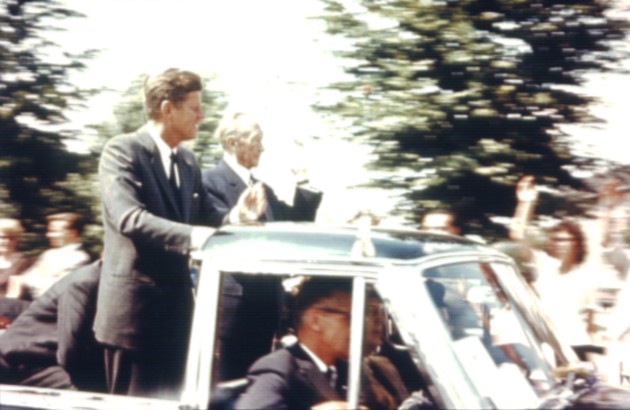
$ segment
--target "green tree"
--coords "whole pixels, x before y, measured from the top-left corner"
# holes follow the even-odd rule
[[[50,32],[57,30],[60,21],[81,16],[53,0],[7,0],[0,3],[0,139],[0,214],[20,218],[31,234],[27,236],[27,246],[36,250],[47,245],[42,234],[46,215],[54,212],[71,210],[84,214],[88,220],[92,218],[89,207],[85,206],[80,195],[74,190],[75,184],[66,180],[80,177],[82,155],[70,151],[67,144],[77,139],[78,131],[69,129],[64,114],[69,109],[80,106],[81,102],[94,91],[82,90],[69,82],[70,73],[83,69],[86,61],[94,55],[94,49],[78,54],[69,54],[47,38]]]
[[[559,124],[594,121],[585,111],[589,99],[558,86],[579,84],[581,71],[606,68],[597,54],[606,48],[606,40],[620,37],[626,24],[606,17],[600,1],[580,1],[546,2],[473,0],[428,2],[409,0],[358,1],[351,10],[346,2],[323,0],[327,8],[323,16],[330,34],[345,37],[351,46],[338,53],[344,60],[351,80],[330,85],[341,97],[335,104],[317,106],[321,110],[335,113],[351,124],[351,137],[372,144],[379,158],[370,165],[374,168],[391,171],[391,177],[371,182],[378,187],[404,188],[407,193],[396,213],[403,214],[411,221],[417,221],[424,209],[436,207],[450,207],[469,223],[468,228],[487,236],[502,235],[502,227],[491,222],[492,215],[510,216],[514,207],[514,185],[521,174],[534,174],[541,185],[556,193],[583,189],[583,184],[571,171],[595,166],[595,160],[573,157],[570,148],[571,139],[560,131]],[[567,195],[543,195],[539,212],[549,214],[582,211]]]

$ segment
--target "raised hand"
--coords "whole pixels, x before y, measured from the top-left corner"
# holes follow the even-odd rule
[[[538,197],[538,192],[535,181],[534,177],[530,175],[523,176],[518,182],[516,189],[516,196],[519,202],[535,202]]]
[[[620,204],[623,198],[623,193],[620,189],[620,182],[617,178],[612,178],[604,182],[604,183],[599,192],[599,203],[604,206],[611,208],[615,206]]]
[[[294,139],[294,148],[291,171],[294,176],[296,181],[308,181],[309,177],[308,165],[309,161],[309,157],[307,152],[303,141],[299,139]]]
[[[240,222],[248,222],[257,221],[259,218],[265,211],[268,205],[264,187],[262,182],[257,182],[246,189],[240,196],[236,206],[237,206]]]

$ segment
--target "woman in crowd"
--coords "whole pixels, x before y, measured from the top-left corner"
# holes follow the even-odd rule
[[[534,178],[530,176],[524,176],[517,185],[517,198],[518,202],[511,230],[511,239],[521,241],[531,249],[531,258],[530,264],[534,266],[536,277],[533,287],[538,294],[546,312],[558,329],[573,346],[591,344],[590,334],[593,327],[593,309],[599,284],[597,273],[585,263],[587,252],[587,241],[579,224],[569,219],[562,219],[546,231],[544,249],[536,249],[533,245],[534,241],[527,233],[534,211],[535,204],[538,196]]]
[[[7,289],[7,284],[10,276],[22,274],[30,265],[32,260],[21,253],[17,251],[20,236],[23,231],[22,225],[18,220],[10,218],[0,218],[0,296],[5,296]]]

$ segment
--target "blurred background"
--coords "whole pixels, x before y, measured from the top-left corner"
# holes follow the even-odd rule
[[[326,193],[318,221],[340,224],[361,209],[369,208],[387,223],[417,227],[421,215],[429,209],[448,208],[460,215],[465,233],[481,236],[492,242],[507,237],[506,225],[515,210],[515,183],[524,174],[534,175],[541,192],[536,212],[542,220],[573,216],[589,219],[596,203],[599,183],[612,175],[630,184],[626,144],[627,135],[625,93],[630,83],[630,1],[406,0],[267,0],[176,0],[0,0],[0,216],[19,218],[27,228],[21,247],[36,254],[45,248],[45,215],[73,209],[88,219],[87,243],[94,256],[101,250],[100,203],[96,188],[96,168],[102,144],[111,136],[137,128],[145,121],[140,94],[145,74],[176,66],[201,73],[207,83],[203,99],[207,117],[195,142],[191,144],[203,168],[213,166],[221,152],[211,133],[226,109],[251,112],[264,130],[266,150],[257,173],[280,192],[290,192],[290,169],[297,163],[308,165],[311,182]]]

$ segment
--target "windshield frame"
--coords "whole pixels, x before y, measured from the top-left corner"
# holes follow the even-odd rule
[[[497,253],[462,252],[445,255],[435,255],[413,263],[399,263],[395,265],[397,269],[409,271],[404,275],[415,275],[418,281],[422,279],[422,272],[431,268],[454,264],[469,263],[486,263],[492,265],[492,270],[514,309],[514,313],[528,338],[533,337],[533,341],[540,343],[544,342],[549,343],[555,353],[559,358],[557,366],[571,368],[572,364],[579,363],[579,360],[569,345],[557,337],[558,333],[541,308],[540,303],[536,295],[518,273],[518,268],[512,259]],[[557,375],[554,368],[548,366],[546,377],[556,381],[539,396],[537,401],[540,406],[550,397],[555,397],[558,393],[566,388],[561,377]],[[506,267],[503,272],[496,274],[497,263]],[[469,373],[463,363],[458,363],[463,373]],[[443,321],[438,317],[442,328],[448,333]],[[427,297],[428,291],[422,286],[423,294]],[[449,334],[448,339],[450,344],[454,343]],[[409,284],[404,287],[412,288],[417,286]],[[468,377],[468,382],[474,385],[473,381]],[[454,356],[456,356],[454,349],[450,346]],[[421,347],[414,347],[421,353]],[[399,277],[401,271],[394,274]],[[481,398],[481,393],[477,393]]]

